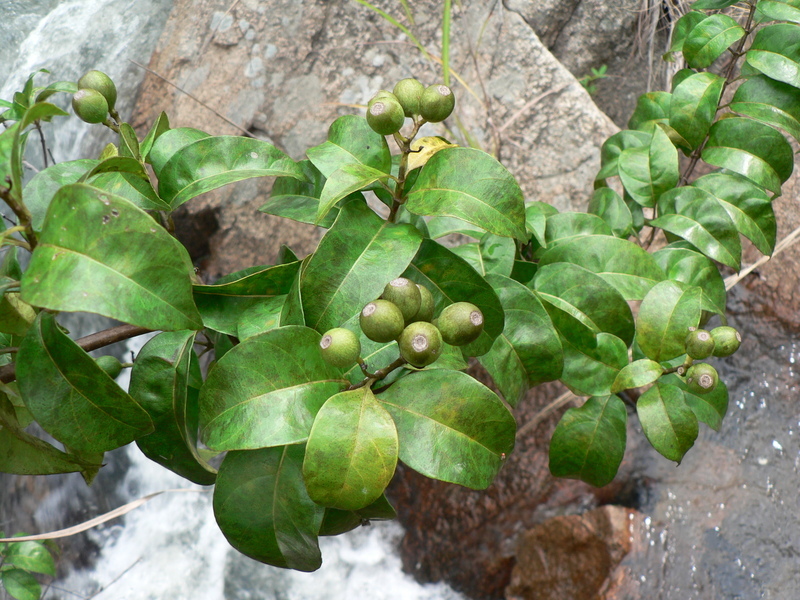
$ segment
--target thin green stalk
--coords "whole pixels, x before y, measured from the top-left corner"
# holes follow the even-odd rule
[[[449,87],[450,85],[450,36],[451,14],[451,0],[445,0],[444,2],[442,24],[442,60],[444,84]]]
[[[365,0],[356,0],[354,1],[370,9],[379,15],[388,22],[397,28],[407,36],[412,43],[416,46],[426,59],[430,60],[431,58],[427,50],[419,41],[416,37],[408,28],[403,25],[392,16],[380,9]]]

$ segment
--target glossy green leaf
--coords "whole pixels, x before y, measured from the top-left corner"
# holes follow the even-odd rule
[[[325,510],[309,498],[302,476],[304,448],[301,444],[249,451],[228,452],[221,466],[214,491],[213,504],[215,519],[229,543],[240,552],[260,562],[279,567],[309,572],[320,568],[322,560],[317,537]]]
[[[270,298],[287,294],[300,268],[300,261],[271,267],[253,267],[235,274],[236,278],[228,277],[211,285],[194,285],[193,290],[195,302],[203,320],[204,326],[230,335],[237,335],[242,313],[252,310],[261,305],[270,304]]]
[[[757,6],[757,18],[764,20],[773,19],[771,20],[787,21],[795,23],[800,23],[800,1],[796,0],[761,0]]]
[[[557,209],[551,205],[543,202],[535,201],[526,204],[526,230],[533,236],[540,246],[544,247],[546,244],[545,235],[547,218],[558,213]]]
[[[749,239],[763,254],[768,255],[772,253],[776,245],[777,227],[775,215],[770,198],[763,190],[744,178],[735,174],[715,172],[705,175],[695,180],[692,185],[705,190],[714,196],[732,219],[740,233]]]
[[[604,235],[590,235],[570,240],[544,252],[539,262],[540,268],[553,263],[573,263],[601,276],[604,280],[616,288],[626,300],[641,300],[654,285],[665,278],[664,272],[653,259],[652,255],[636,244],[623,239]]]
[[[53,197],[62,186],[75,183],[88,171],[96,166],[100,161],[92,159],[81,159],[73,161],[67,161],[55,164],[35,174],[25,187],[23,195],[25,204],[31,213],[33,229],[37,232],[41,230],[47,210]]]
[[[800,26],[793,23],[783,23],[767,26],[758,30],[752,44],[746,54],[747,63],[770,78],[786,83],[795,87],[800,87]]]
[[[150,459],[195,483],[207,485],[214,483],[216,472],[201,456],[197,448],[198,412],[198,395],[202,381],[198,361],[193,349],[196,332],[192,331],[163,332],[147,342],[138,354],[131,373],[129,394],[149,413],[155,427],[155,432],[136,440],[141,451]]]
[[[22,299],[32,305],[62,311],[83,311],[95,313],[147,328],[170,330],[202,328],[202,322],[192,299],[190,278],[193,272],[193,266],[185,248],[164,230],[148,215],[125,200],[83,184],[74,184],[62,188],[53,199],[38,243],[21,283]],[[131,247],[137,249],[135,256],[130,253]]]
[[[623,130],[609,137],[603,144],[601,150],[601,168],[595,178],[597,180],[601,180],[618,175],[618,166],[619,158],[622,152],[628,149],[644,147],[648,146],[652,138],[652,134],[648,132],[629,130]]]
[[[347,164],[362,164],[386,173],[390,173],[392,164],[390,151],[385,138],[371,129],[364,118],[356,115],[345,115],[335,120],[329,128],[327,141],[320,145],[309,149],[306,153],[307,157],[326,178],[330,176],[338,169]]]
[[[683,391],[685,401],[700,422],[705,423],[715,431],[719,431],[727,411],[729,398],[727,386],[724,381],[720,380],[712,392],[704,394],[695,394],[690,392],[684,380],[675,374],[665,375],[661,380],[664,384],[674,385]]]
[[[165,202],[157,195],[150,182],[149,176],[143,165],[136,158],[121,156],[114,156],[101,161],[79,178],[77,183],[90,183],[92,186],[125,198],[144,210],[170,210],[169,204]]]
[[[258,302],[251,305],[240,313],[237,320],[235,337],[242,341],[248,338],[270,330],[280,326],[281,317],[284,306],[286,302],[287,295],[282,295],[265,298]]]
[[[193,128],[177,128],[166,131],[154,141],[151,149],[148,155],[148,161],[152,166],[157,178],[160,178],[164,167],[172,157],[176,153],[182,148],[198,140],[210,137],[210,134],[204,132]]]
[[[737,3],[741,0],[697,0],[690,5],[693,10],[707,10],[722,9]]]
[[[378,402],[368,386],[343,392],[331,397],[320,410],[314,422],[308,439],[303,467],[303,474],[309,495],[318,504],[344,510],[356,510],[364,508],[379,498],[394,474],[398,457],[398,433],[391,416]]]
[[[5,562],[23,570],[52,576],[56,575],[55,564],[52,554],[41,542],[33,541],[27,541],[10,544],[8,550],[5,554]]]
[[[486,275],[487,274],[495,274],[509,276],[513,269],[516,250],[516,244],[511,238],[499,236],[491,233],[487,233],[480,239],[479,246]]]
[[[659,202],[659,217],[650,223],[688,241],[709,257],[735,269],[739,268],[741,261],[741,244],[736,226],[728,213],[712,195],[701,188],[685,186],[664,194]]]
[[[153,424],[146,412],[103,371],[79,346],[60,331],[53,314],[42,312],[22,342],[18,353],[16,370],[20,392],[25,404],[42,428],[56,439],[79,452],[99,453],[120,447],[153,430]]]
[[[668,280],[655,285],[641,303],[636,323],[638,345],[647,357],[659,362],[663,362],[685,354],[685,340],[690,327],[698,327],[701,314],[701,301],[702,289],[676,281]]]
[[[575,395],[586,396],[603,396],[611,393],[611,389],[618,374],[628,363],[628,350],[626,344],[616,336],[601,332],[596,337],[596,346],[592,348],[580,347],[562,335],[561,339],[564,356],[564,365],[560,379]]]
[[[682,49],[683,55],[688,65],[696,69],[707,68],[733,44],[745,35],[744,29],[732,18],[723,14],[715,14],[709,16],[698,23],[687,33]]]
[[[209,374],[200,392],[200,424],[202,441],[210,448],[217,451],[260,448],[305,442],[319,408],[329,397],[341,391],[345,383],[340,370],[331,366],[323,360],[319,347],[320,334],[306,327],[286,326],[244,340],[224,355]]]
[[[330,175],[326,181],[321,192],[318,208],[314,224],[321,224],[328,213],[337,203],[349,195],[364,189],[377,182],[388,185],[390,175],[363,164],[345,164]]]
[[[454,147],[441,150],[432,156],[422,169],[415,183],[408,192],[405,207],[411,213],[426,216],[449,216],[461,219],[497,235],[516,238],[521,240],[526,239],[524,197],[515,179],[496,159],[482,151],[470,148]]]
[[[485,231],[472,224],[457,218],[444,216],[445,217],[433,217],[428,220],[427,225],[430,239],[437,239],[453,233],[457,233],[479,239],[484,235]]]
[[[300,284],[300,290],[306,325],[321,332],[336,327],[361,311],[364,305],[378,297],[387,283],[400,275],[411,261],[420,245],[421,237],[417,229],[408,224],[395,224],[382,220],[362,201],[350,201],[342,207],[335,223],[325,235],[303,271]]]
[[[783,129],[800,142],[800,90],[790,85],[769,78],[763,75],[757,75],[746,80],[738,87],[730,105],[731,110],[765,123]]]
[[[560,340],[548,314],[538,297],[524,285],[501,275],[488,275],[487,280],[498,295],[505,313],[505,326],[502,334],[498,336],[489,352],[480,357],[479,361],[487,371],[508,403],[514,408],[522,399],[528,388],[560,377],[563,366],[563,358]]]
[[[462,347],[466,356],[480,356],[489,351],[498,335],[504,330],[504,319],[502,306],[493,288],[467,262],[436,242],[427,239],[422,241],[417,254],[403,276],[429,289],[434,297],[435,309],[434,315],[438,315],[444,307],[454,302],[465,301],[473,303],[480,309],[484,317],[484,329],[478,339]]]
[[[624,403],[615,396],[590,397],[581,407],[570,408],[564,413],[551,438],[549,453],[549,465],[551,473],[557,477],[578,479],[597,487],[605,486],[614,479],[623,458],[626,445],[627,412]]]
[[[658,123],[664,123],[668,122],[671,97],[670,92],[659,91],[655,92],[650,92],[639,96],[636,107],[627,124],[628,129],[635,130],[640,130],[648,132],[652,131],[653,124]]]
[[[654,259],[664,271],[668,279],[678,281],[692,286],[696,286],[702,289],[702,305],[704,309],[724,315],[726,311],[726,293],[724,281],[716,265],[709,258],[694,250],[672,244],[664,248],[660,249],[652,254]]]
[[[622,151],[618,160],[619,175],[622,183],[626,190],[636,202],[646,207],[654,206],[660,195],[678,184],[679,176],[679,170],[677,150],[668,137],[660,128],[654,128],[649,145],[636,148],[630,148]]]
[[[123,122],[119,124],[119,153],[120,157],[129,157],[138,160],[140,156],[140,151],[138,139],[135,132],[129,123]]]
[[[41,586],[33,575],[21,569],[12,568],[7,570],[0,571],[0,581],[8,594],[17,600],[39,600],[41,593]]]
[[[170,129],[169,119],[166,113],[162,111],[148,132],[140,145],[140,152],[145,161],[151,162],[148,156],[153,145],[160,136]]]
[[[346,511],[327,507],[319,533],[320,536],[326,536],[339,535],[362,525],[369,525],[371,520],[394,520],[397,516],[396,512],[383,494],[377,500],[368,506],[357,511]]]
[[[693,445],[698,433],[698,420],[685,401],[683,392],[676,386],[658,382],[641,395],[636,404],[637,412],[644,434],[655,449],[666,458],[680,463],[684,455]]]
[[[304,258],[287,295],[286,299],[281,310],[280,321],[280,326],[293,325],[305,326],[305,319],[300,288],[302,275],[305,269],[313,256],[313,253]]]
[[[639,359],[625,366],[618,374],[610,391],[615,394],[621,391],[644,386],[654,382],[660,378],[665,369],[657,362],[647,359]]]
[[[505,455],[510,454],[514,446],[516,427],[514,418],[496,394],[465,373],[446,370],[427,370],[413,373],[401,379],[379,395],[378,399],[392,416],[396,424],[400,442],[400,460],[416,471],[431,478],[458,484],[474,489],[484,489],[490,485],[501,466]]]
[[[167,201],[173,210],[192,198],[225,185],[253,177],[276,176],[286,176],[304,180],[304,173],[291,158],[270,144],[258,139],[234,136],[211,136],[193,142],[182,147],[174,153],[159,172],[159,196]]]
[[[320,195],[325,184],[325,178],[308,159],[296,163],[304,175],[305,181],[291,177],[278,177],[273,184],[269,200],[258,209],[262,212],[305,223],[314,224],[317,219],[317,214],[320,204]],[[329,228],[338,214],[338,208],[333,207],[319,223],[322,227]]]
[[[626,238],[633,233],[633,217],[630,210],[620,195],[613,188],[603,187],[595,190],[588,206],[588,212],[596,215],[603,219],[611,229],[613,234],[618,237]]]
[[[717,121],[711,128],[708,140],[702,152],[702,159],[710,164],[736,172],[746,177],[758,185],[780,195],[780,185],[789,178],[793,169],[793,153],[791,147],[783,135],[773,128],[762,123],[747,118],[734,117]]]
[[[672,33],[671,44],[669,52],[678,52],[682,50],[687,36],[694,27],[709,16],[705,13],[697,10],[691,10],[682,16],[676,23]]]
[[[588,213],[570,211],[554,214],[547,218],[545,238],[547,249],[551,248],[558,244],[569,241],[575,238],[591,235],[604,235],[609,236],[613,235],[611,228],[605,221],[596,215]]]
[[[673,93],[669,111],[669,124],[689,143],[691,151],[697,148],[704,140],[714,120],[725,80],[719,76],[708,72],[694,73],[683,80],[675,89]]]

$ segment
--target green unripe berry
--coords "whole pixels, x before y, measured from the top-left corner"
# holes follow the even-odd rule
[[[101,123],[106,120],[109,113],[108,104],[104,96],[98,91],[91,89],[81,89],[73,95],[72,106],[75,113],[82,121],[89,123]]]
[[[115,84],[107,74],[97,70],[90,70],[78,80],[77,85],[79,89],[92,89],[103,95],[110,111],[114,109],[117,96],[117,90]]]
[[[456,346],[468,344],[478,338],[483,330],[484,322],[483,315],[476,305],[466,302],[456,302],[446,307],[439,316],[437,323],[443,339],[446,343]]]
[[[701,329],[695,329],[687,335],[685,344],[686,352],[691,359],[701,360],[707,358],[712,355],[715,347],[715,342],[711,335],[707,330]]]
[[[446,119],[453,111],[455,104],[455,98],[453,92],[448,86],[442,85],[431,85],[425,89],[420,99],[420,115],[426,120],[430,122],[440,122]]]
[[[425,321],[429,322],[432,320],[435,308],[435,303],[431,292],[424,286],[417,284],[420,294],[421,301],[419,310],[413,318],[412,321]]]
[[[410,117],[420,113],[420,101],[425,88],[421,82],[413,78],[408,78],[400,81],[394,87],[393,92],[403,109],[406,117]]]
[[[122,371],[123,367],[120,361],[116,357],[109,355],[97,357],[95,360],[96,364],[107,374],[114,380]]]
[[[386,285],[382,294],[381,298],[389,301],[393,303],[401,310],[405,323],[409,323],[419,310],[421,302],[421,295],[417,286],[414,282],[402,277],[395,279]]]
[[[397,339],[403,331],[404,321],[401,310],[394,304],[387,300],[379,299],[367,304],[362,310],[359,318],[361,330],[367,338],[375,342],[384,343]]]
[[[741,335],[735,328],[727,326],[721,326],[713,329],[710,333],[715,343],[713,355],[716,357],[726,357],[731,355],[737,351],[742,341]]]
[[[344,328],[333,328],[325,333],[321,339],[320,344],[323,359],[330,364],[337,367],[344,368],[350,367],[357,362],[361,352],[361,345],[357,335],[353,332]]]
[[[433,363],[440,357],[442,345],[442,337],[438,329],[430,323],[422,321],[412,323],[404,329],[398,340],[399,347],[401,356],[409,363],[417,367],[423,367]]]
[[[367,121],[370,127],[377,133],[381,135],[391,135],[399,131],[403,125],[405,120],[403,109],[400,104],[394,96],[388,94],[375,99],[369,103],[366,116]]]
[[[696,394],[704,394],[712,392],[717,386],[719,379],[716,369],[712,366],[706,363],[697,363],[688,368],[686,375],[686,384],[690,391]]]

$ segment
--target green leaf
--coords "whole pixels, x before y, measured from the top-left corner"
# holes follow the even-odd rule
[[[479,239],[484,235],[485,231],[467,222],[457,218],[444,216],[445,217],[431,217],[427,223],[430,239],[437,239],[452,233],[457,233]]]
[[[709,16],[705,13],[696,10],[692,10],[683,15],[676,23],[672,33],[671,46],[668,52],[677,52],[682,51],[686,38],[690,31],[698,24]]]
[[[449,216],[461,219],[497,235],[516,238],[522,240],[526,239],[524,198],[522,192],[513,176],[491,156],[480,150],[469,148],[456,147],[443,149],[432,156],[422,169],[415,183],[408,193],[405,208],[412,213],[425,216]]]
[[[318,569],[322,561],[317,539],[325,508],[314,503],[308,496],[302,475],[303,445],[290,445],[251,451],[228,452],[221,466],[214,491],[213,506],[216,521],[229,543],[240,552],[260,562],[283,568],[288,568],[308,572]]]
[[[626,343],[613,335],[601,332],[596,336],[596,346],[592,348],[580,347],[562,335],[561,339],[564,355],[564,365],[561,377],[561,381],[576,395],[589,396],[603,396],[611,393],[611,389],[618,374],[628,363],[628,353]]]
[[[326,178],[330,177],[336,170],[347,164],[362,164],[388,174],[391,170],[391,155],[385,137],[378,134],[371,129],[364,118],[356,115],[345,115],[336,119],[329,128],[327,141],[320,145],[309,149],[306,153],[307,157]]]
[[[698,0],[690,5],[693,10],[712,10],[725,8],[737,3],[740,0]]]
[[[137,445],[148,458],[189,480],[202,485],[213,484],[217,472],[201,456],[197,448],[198,412],[198,395],[202,381],[198,361],[193,349],[196,332],[192,331],[163,332],[147,342],[137,356],[131,372],[130,394],[149,414],[155,426],[154,432],[137,440]]]
[[[45,87],[38,90],[35,97],[35,102],[41,102],[45,100],[56,93],[63,92],[63,93],[74,94],[79,90],[75,82],[61,81],[49,84]]]
[[[130,157],[137,160],[140,158],[140,152],[138,139],[135,132],[129,123],[124,122],[119,125],[119,135],[120,139],[119,144],[119,151],[120,157]]]
[[[320,195],[325,184],[325,178],[308,159],[296,163],[304,175],[305,181],[291,177],[277,177],[273,185],[269,200],[258,209],[262,212],[313,225],[317,219],[317,214],[320,204]],[[330,227],[338,214],[338,208],[333,207],[322,220],[319,225],[326,228]]]
[[[613,235],[622,238],[626,238],[633,233],[633,218],[630,210],[620,195],[613,188],[603,187],[595,190],[588,206],[588,212],[597,215],[605,221],[612,231]]]
[[[649,145],[652,138],[652,134],[647,132],[628,130],[623,130],[609,137],[603,144],[601,150],[601,163],[602,167],[596,176],[594,180],[601,180],[618,175],[618,166],[619,158],[622,152],[628,149],[646,147]]]
[[[240,313],[236,325],[236,332],[235,336],[241,341],[258,334],[266,332],[279,326],[283,309],[286,302],[287,295],[281,295],[262,299],[262,301],[256,302]]]
[[[669,360],[685,354],[685,340],[690,327],[698,327],[701,314],[701,301],[702,289],[675,281],[668,280],[661,282],[652,288],[641,304],[637,318],[637,341],[645,356],[659,362]]]
[[[83,311],[95,313],[147,328],[168,330],[200,329],[203,324],[192,299],[190,278],[194,269],[185,248],[157,224],[151,217],[125,200],[83,184],[74,184],[62,188],[53,199],[38,243],[21,283],[22,299],[32,305],[62,311]],[[130,248],[136,248],[135,258],[131,253]]]
[[[233,136],[209,136],[183,146],[172,155],[159,173],[159,194],[173,210],[192,198],[225,185],[253,177],[276,176],[286,176],[304,180],[304,173],[291,158],[267,142],[252,138]]]
[[[682,47],[683,55],[688,65],[694,69],[707,68],[733,44],[745,35],[744,29],[732,18],[723,14],[715,14],[709,16],[698,23],[688,32]]]
[[[688,241],[709,257],[735,269],[739,268],[741,261],[741,245],[735,224],[720,203],[709,193],[699,188],[685,186],[664,194],[659,203],[660,217],[650,222],[652,226],[661,228]]]
[[[369,525],[371,520],[394,520],[397,516],[396,512],[383,494],[377,500],[366,507],[357,511],[348,511],[332,508],[326,508],[322,524],[318,535],[323,536],[339,535],[362,525]]]
[[[623,458],[626,445],[626,435],[627,413],[624,403],[615,396],[590,397],[583,406],[570,408],[564,413],[551,438],[549,454],[549,465],[551,473],[555,476],[581,480],[596,487],[605,486],[614,479]]]
[[[524,285],[500,275],[490,275],[487,279],[500,298],[505,314],[505,325],[503,333],[497,337],[490,351],[479,358],[479,362],[484,366],[508,403],[514,408],[522,399],[528,388],[545,382],[559,379],[564,365],[560,340],[550,318],[538,297]]]
[[[210,134],[204,132],[193,128],[178,128],[167,130],[154,141],[151,149],[147,156],[149,162],[152,166],[157,178],[160,179],[163,168],[177,151],[182,148],[198,140],[210,137]]]
[[[306,440],[318,410],[329,397],[341,391],[344,385],[340,369],[334,368],[324,361],[319,348],[320,334],[306,327],[285,326],[246,339],[229,351],[210,372],[200,392],[200,424],[202,441],[210,448],[216,451],[250,449],[300,443]]]
[[[633,130],[639,130],[651,132],[654,123],[666,123],[669,119],[669,115],[671,96],[670,92],[658,91],[640,95],[635,109],[627,124],[628,129]]]
[[[668,137],[660,128],[654,128],[650,145],[634,148],[630,148],[622,151],[618,160],[619,175],[622,183],[626,190],[636,202],[645,207],[650,207],[654,206],[660,195],[676,186],[680,177],[677,150]]]
[[[689,143],[691,151],[698,148],[705,139],[714,120],[725,80],[720,76],[707,72],[692,74],[676,86],[672,96],[669,113],[669,124]]]
[[[20,300],[18,292],[5,292],[0,299],[0,332],[21,336],[25,334],[36,316],[35,310],[28,304]],[[13,280],[9,282],[8,278],[2,277],[0,280],[10,285],[13,284]]]
[[[140,151],[141,155],[147,162],[151,162],[148,156],[153,145],[160,136],[170,129],[169,119],[165,112],[162,111],[146,135],[140,146]]]
[[[498,335],[504,330],[504,314],[501,303],[492,287],[465,261],[446,248],[431,240],[424,239],[417,254],[403,276],[429,289],[434,297],[435,305],[434,315],[438,315],[444,307],[455,302],[464,301],[470,302],[480,309],[484,317],[484,329],[478,339],[462,347],[466,356],[480,356],[489,351]]]
[[[716,265],[709,258],[694,250],[672,244],[653,253],[653,258],[665,272],[667,279],[678,281],[702,289],[702,304],[704,309],[724,315],[726,311],[726,293],[724,281]]]
[[[318,504],[344,510],[359,510],[371,504],[380,497],[394,474],[398,457],[398,433],[391,416],[377,401],[369,386],[333,395],[320,409],[309,434],[303,466],[303,474],[309,495]]]
[[[762,122],[783,129],[800,142],[800,90],[790,85],[769,78],[763,75],[757,75],[746,80],[738,87],[730,105],[730,109],[737,113],[745,115]]]
[[[626,300],[641,300],[653,286],[665,278],[664,272],[649,253],[639,246],[627,240],[604,235],[590,235],[570,240],[546,251],[541,257],[539,264],[540,268],[553,263],[574,263],[601,276],[604,280],[616,288]]]
[[[204,326],[236,337],[243,312],[257,309],[257,307],[271,305],[270,299],[287,294],[300,268],[300,261],[286,264],[269,267],[254,267],[236,274],[235,278],[228,277],[224,282],[218,282],[212,285],[193,285],[194,300],[203,320]]]
[[[758,30],[752,44],[746,54],[746,60],[749,65],[771,78],[791,85],[795,87],[800,87],[800,26],[793,23],[785,23],[767,26]]]
[[[765,20],[769,19],[783,21],[788,21],[796,23],[800,23],[800,2],[797,0],[761,0],[757,6],[757,17],[761,20]]]
[[[777,232],[777,227],[775,215],[770,198],[763,190],[744,178],[732,173],[714,172],[696,179],[691,185],[705,190],[715,197],[731,218],[741,234],[750,239],[759,251],[766,255],[771,254],[775,248]]]
[[[10,164],[11,180],[10,193],[12,197],[18,201],[22,200],[23,181],[22,166],[22,160],[24,153],[26,136],[25,131],[30,124],[40,120],[49,121],[52,116],[67,116],[66,112],[54,105],[46,102],[39,102],[27,108],[14,132],[14,137],[11,149],[11,159]],[[5,182],[5,175],[3,181]]]
[[[75,183],[88,171],[101,162],[93,159],[81,159],[73,161],[67,161],[53,165],[35,174],[25,187],[23,194],[25,204],[31,213],[33,230],[37,232],[41,230],[47,210],[54,196],[62,186]]]
[[[342,207],[335,223],[325,235],[303,271],[300,282],[300,290],[306,325],[321,332],[336,327],[361,311],[364,305],[378,297],[387,283],[400,275],[414,256],[421,242],[421,236],[416,228],[408,224],[395,224],[382,220],[364,203],[358,200],[349,202]]]
[[[754,120],[738,117],[732,117],[715,122],[711,128],[708,140],[702,152],[702,159],[707,163],[733,171],[746,177],[758,185],[776,194],[780,194],[780,184],[788,179],[793,169],[793,153],[790,145],[781,133],[769,126]]]
[[[654,382],[660,378],[665,369],[657,362],[647,359],[641,359],[633,362],[624,367],[618,374],[611,389],[611,393],[615,394],[621,391],[644,386]]]
[[[551,248],[558,244],[580,237],[592,235],[601,235],[610,236],[614,234],[608,224],[595,214],[576,212],[564,212],[551,215],[547,218],[545,239],[547,249]]]
[[[325,183],[321,193],[317,212],[314,224],[321,224],[328,213],[338,202],[351,194],[364,189],[377,182],[387,185],[391,175],[362,164],[345,164],[330,175]]]
[[[551,205],[538,201],[534,201],[526,204],[526,229],[538,243],[542,247],[546,246],[546,242],[545,235],[547,218],[558,213],[557,209]]]
[[[125,392],[74,342],[61,332],[52,314],[42,312],[21,343],[17,358],[17,376],[20,392],[25,404],[42,428],[56,439],[79,452],[99,453],[120,447],[152,431],[153,424],[146,412]]]
[[[291,325],[305,325],[305,317],[302,304],[302,299],[300,289],[300,283],[304,271],[314,254],[310,254],[304,258],[287,295],[281,310],[280,321],[280,326]]]
[[[728,390],[725,382],[720,380],[712,392],[704,394],[695,394],[690,391],[682,378],[673,374],[664,376],[661,380],[664,384],[674,385],[683,391],[685,401],[694,413],[698,420],[706,424],[714,430],[719,432],[723,419],[727,413],[728,403]]]
[[[39,600],[41,593],[41,586],[33,575],[21,569],[10,569],[0,572],[0,579],[7,593],[12,597],[18,600]]]
[[[514,418],[496,394],[465,373],[446,370],[426,370],[412,373],[398,381],[379,395],[378,399],[392,416],[396,424],[400,442],[400,460],[416,471],[428,477],[461,485],[474,489],[484,489],[489,486],[502,465],[503,458],[513,450],[516,428]]]
[[[56,574],[55,567],[55,563],[52,555],[46,547],[42,543],[35,541],[11,543],[5,556],[5,562],[13,565],[18,568],[31,572],[39,573],[52,576]]]
[[[641,395],[636,404],[637,413],[645,435],[654,448],[667,459],[680,463],[684,455],[693,445],[698,433],[698,425],[697,418],[685,402],[683,392],[676,386],[658,382]]]
[[[498,236],[491,233],[487,233],[480,239],[479,246],[486,275],[487,274],[497,274],[506,276],[510,276],[513,269],[516,250],[516,244],[511,238]]]

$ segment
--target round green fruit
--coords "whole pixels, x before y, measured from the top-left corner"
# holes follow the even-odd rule
[[[455,104],[455,98],[451,89],[447,86],[441,85],[433,85],[426,88],[420,98],[420,115],[426,120],[430,122],[440,122],[446,119],[453,111]]]
[[[420,101],[425,88],[421,82],[413,78],[408,78],[400,81],[395,85],[393,92],[403,109],[406,117],[410,117],[420,113]]]
[[[423,321],[410,323],[402,332],[398,341],[401,356],[409,363],[417,367],[423,367],[433,363],[440,357],[442,345],[442,337],[438,329],[430,323]]]
[[[456,302],[446,307],[439,316],[437,323],[443,339],[446,343],[456,346],[468,344],[478,338],[483,330],[484,320],[482,312],[473,304],[466,302]]]
[[[726,357],[735,353],[741,345],[742,339],[740,334],[735,328],[728,326],[721,326],[713,329],[710,333],[715,343],[715,347],[713,353],[714,357]]]
[[[326,332],[321,339],[320,344],[323,359],[330,364],[337,367],[344,368],[350,367],[357,362],[361,351],[361,344],[356,334],[348,329],[342,328],[335,328]]]
[[[696,394],[704,394],[712,392],[717,386],[719,379],[716,369],[712,366],[706,363],[693,364],[687,371],[686,376],[686,384],[690,391]]]
[[[114,380],[121,372],[123,368],[121,362],[116,357],[109,355],[101,356],[95,359],[96,364],[107,374]]]
[[[377,133],[381,135],[391,135],[399,131],[404,123],[405,117],[402,106],[393,95],[387,95],[374,99],[369,103],[366,116],[367,121],[370,127]]]
[[[404,319],[401,310],[394,304],[388,300],[378,299],[367,304],[361,311],[359,320],[361,329],[365,336],[374,342],[385,343],[397,339],[403,331],[404,325]]]
[[[419,310],[421,303],[421,295],[419,289],[415,283],[403,277],[400,277],[393,280],[385,286],[381,298],[389,301],[396,305],[402,312],[405,323],[409,323]]]
[[[82,121],[89,123],[101,123],[106,120],[109,112],[108,104],[104,96],[98,91],[91,89],[81,89],[73,95],[72,106],[75,113]]]
[[[117,96],[117,90],[115,85],[109,76],[102,72],[97,70],[90,70],[78,80],[77,85],[79,89],[92,89],[103,95],[110,111],[114,109]]]
[[[701,360],[711,356],[715,347],[715,342],[711,335],[707,330],[701,329],[695,329],[687,335],[685,344],[686,352],[691,359]]]
[[[435,308],[435,303],[431,292],[424,286],[417,284],[420,294],[421,301],[419,310],[413,318],[412,321],[425,321],[429,322],[432,320]]]

